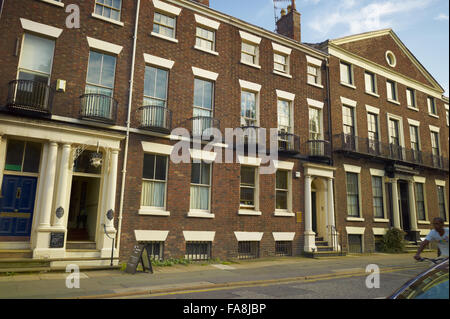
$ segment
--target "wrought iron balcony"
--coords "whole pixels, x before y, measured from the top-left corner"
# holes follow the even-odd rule
[[[101,94],[91,93],[82,95],[80,98],[81,104],[80,114],[81,118],[86,119],[103,122],[110,123],[114,123],[116,122],[118,102],[113,98],[109,96]]]
[[[309,158],[326,159],[330,159],[331,157],[331,145],[329,141],[323,140],[309,140],[304,144],[306,149],[305,149],[302,153],[306,154]]]
[[[54,95],[54,90],[46,83],[29,80],[15,80],[10,82],[9,83],[9,87],[7,105],[11,110],[20,111],[25,111],[37,113],[45,115],[50,113],[51,115]]]
[[[172,112],[167,108],[163,106],[151,105],[147,105],[140,107],[137,111],[137,119],[139,124],[139,128],[163,133],[170,133],[172,126]]]
[[[220,121],[214,118],[205,116],[197,116],[191,118],[187,120],[187,125],[193,138],[199,138],[203,140],[212,140],[212,131],[215,129],[220,130]]]
[[[300,153],[300,139],[297,135],[281,131],[279,131],[278,134],[278,148],[279,152],[287,153],[292,154],[296,154]]]
[[[411,165],[416,165],[448,171],[449,169],[449,159],[442,156],[435,155],[429,152],[424,152],[392,144],[383,143],[376,140],[344,134],[333,135],[333,151],[338,152],[352,153],[369,157],[374,157],[382,159],[389,160]]]

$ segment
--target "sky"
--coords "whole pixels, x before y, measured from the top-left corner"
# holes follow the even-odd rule
[[[302,42],[315,43],[344,36],[387,28],[391,28],[419,61],[432,75],[445,90],[445,95],[449,97],[449,0],[296,0],[297,11],[301,13]],[[255,25],[271,31],[275,30],[274,5],[273,0],[210,0],[210,7],[214,9]],[[277,2],[277,7],[287,7],[291,1]]]

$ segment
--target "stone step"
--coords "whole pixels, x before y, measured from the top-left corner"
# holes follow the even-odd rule
[[[315,244],[317,246],[328,246],[328,242],[326,241],[316,241]]]
[[[322,237],[315,237],[315,241],[318,242],[324,241],[324,238]]]
[[[66,244],[66,250],[96,250],[96,244],[95,242],[83,241],[68,241]]]
[[[26,268],[28,267],[20,268],[19,268],[15,267],[17,268],[0,268],[0,274],[15,273],[24,273],[22,272],[31,273],[36,273],[47,272],[51,271],[50,267],[34,267]]]
[[[329,251],[333,251],[333,247],[331,246],[317,246],[317,250],[318,252]]]
[[[31,258],[32,256],[32,250],[0,250],[0,259],[9,258]]]
[[[317,251],[315,252],[304,252],[304,256],[312,258],[329,257],[346,256],[346,252],[327,251]]]
[[[43,268],[50,267],[50,261],[46,260],[42,260],[26,258],[3,258],[5,259],[0,259],[0,269],[12,269],[33,268]]]

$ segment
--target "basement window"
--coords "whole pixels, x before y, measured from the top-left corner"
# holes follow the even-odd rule
[[[209,260],[211,257],[211,242],[196,242],[192,241],[194,242],[187,242],[186,245],[186,253],[185,258],[192,261],[196,261]]]
[[[238,259],[254,259],[259,258],[259,249],[260,249],[259,245],[259,241],[239,241],[238,244]]]
[[[276,241],[275,244],[275,255],[278,256],[292,256],[292,241]]]

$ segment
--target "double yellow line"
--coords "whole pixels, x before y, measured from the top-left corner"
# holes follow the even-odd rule
[[[117,293],[99,295],[83,296],[72,298],[70,299],[99,299],[135,297],[156,297],[173,295],[184,294],[199,293],[234,289],[238,288],[261,287],[298,282],[308,282],[308,283],[333,279],[339,279],[353,277],[367,276],[369,273],[362,271],[357,272],[353,271],[349,271],[347,272],[341,272],[307,276],[296,277],[276,279],[251,281],[232,282],[220,284],[213,284],[211,288],[206,288],[203,286],[181,287],[177,288],[166,288],[151,290],[144,290],[131,292]],[[415,267],[393,267],[380,269],[380,273],[388,273],[406,270],[410,270],[423,269],[423,267],[413,266]]]

